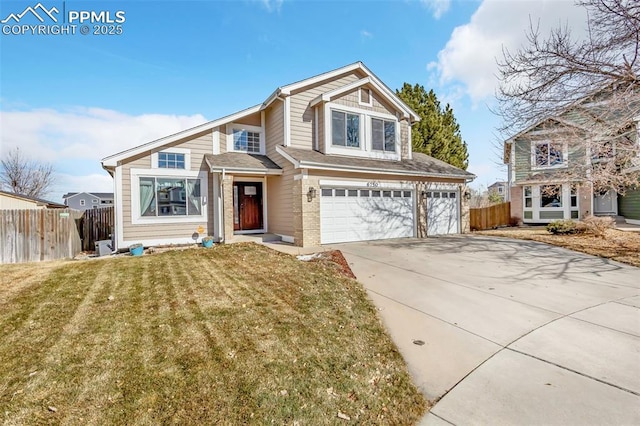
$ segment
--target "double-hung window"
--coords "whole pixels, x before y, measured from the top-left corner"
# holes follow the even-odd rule
[[[332,145],[339,146],[359,148],[360,146],[360,115],[348,113],[340,111],[332,110]]]
[[[533,146],[533,166],[538,168],[563,166],[564,161],[563,145],[547,141],[542,142],[535,142]]]
[[[396,129],[395,122],[393,121],[371,118],[372,130],[372,148],[373,150],[389,152],[395,152],[396,148]]]

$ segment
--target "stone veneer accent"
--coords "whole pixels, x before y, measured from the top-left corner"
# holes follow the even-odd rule
[[[320,195],[319,178],[310,176],[294,181],[293,189],[294,236],[294,245],[306,247],[320,245]],[[312,187],[316,189],[316,197],[309,201],[307,195],[308,191]]]
[[[224,228],[224,237],[227,241],[233,238],[234,230],[234,221],[233,198],[233,176],[229,175],[226,175],[223,180],[223,206]]]

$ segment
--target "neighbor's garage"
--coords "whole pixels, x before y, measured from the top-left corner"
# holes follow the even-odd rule
[[[451,190],[429,190],[425,193],[427,201],[427,236],[450,234],[454,234],[459,232],[459,192]]]
[[[374,189],[335,188],[323,187],[321,190],[320,205],[321,244],[409,237],[414,237],[414,198],[413,191],[405,189],[390,189],[384,188]]]

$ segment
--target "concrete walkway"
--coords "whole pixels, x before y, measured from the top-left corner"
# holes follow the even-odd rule
[[[451,236],[424,240],[410,239],[333,245],[343,252],[360,282],[364,284],[407,363],[416,383],[429,400],[437,401],[422,423],[426,425],[455,424],[527,425],[534,424],[557,425],[640,424],[640,269],[535,242],[476,236]],[[423,345],[413,344],[423,340]]]

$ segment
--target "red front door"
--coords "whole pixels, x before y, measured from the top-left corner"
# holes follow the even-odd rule
[[[263,229],[263,214],[262,182],[235,182],[234,187],[234,230],[254,230]]]

